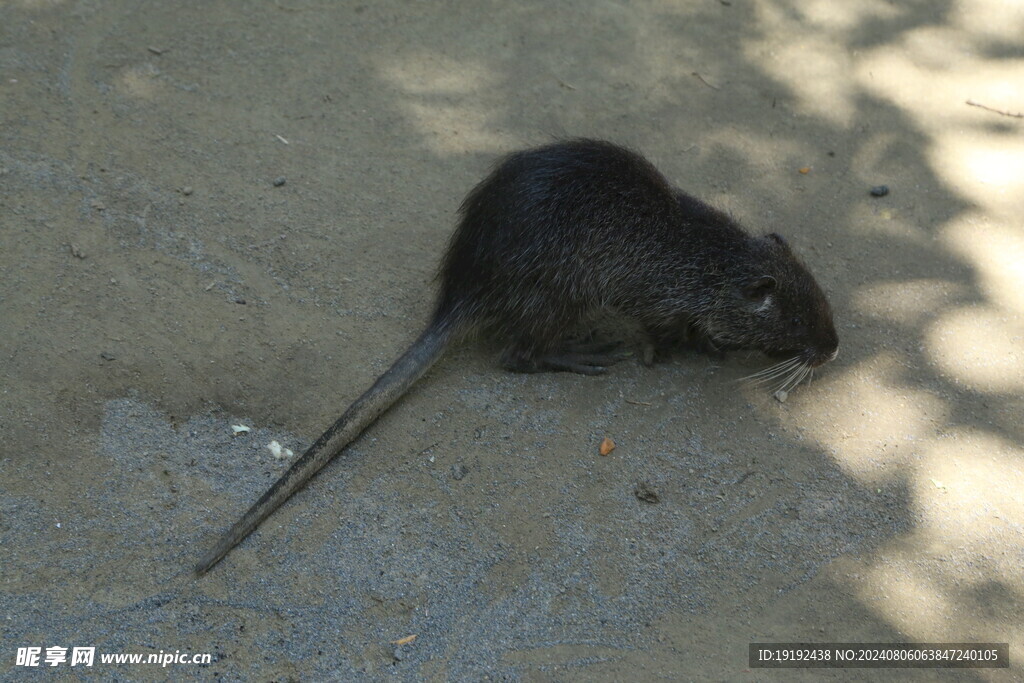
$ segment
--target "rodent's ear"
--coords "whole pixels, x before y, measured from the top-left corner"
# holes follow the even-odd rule
[[[776,289],[777,281],[773,276],[765,275],[753,279],[745,284],[742,289],[743,294],[748,300],[761,302]]]
[[[777,233],[770,233],[765,236],[765,238],[775,242],[780,245],[784,247],[789,248],[789,246],[785,239],[781,235]]]

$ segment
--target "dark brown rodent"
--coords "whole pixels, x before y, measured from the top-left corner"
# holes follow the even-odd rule
[[[829,305],[818,284],[779,235],[751,236],[723,213],[673,187],[643,156],[608,142],[581,139],[557,143],[508,155],[467,197],[460,210],[461,218],[439,270],[440,291],[430,323],[415,343],[286,472],[201,561],[196,571],[202,575],[391,405],[440,357],[449,344],[473,331],[483,331],[503,343],[502,365],[516,371],[564,370],[596,375],[621,356],[572,339],[598,312],[611,310],[635,322],[646,332],[652,348],[661,350],[683,343],[723,350],[752,349],[792,359],[791,367],[813,368],[833,358],[839,346]]]

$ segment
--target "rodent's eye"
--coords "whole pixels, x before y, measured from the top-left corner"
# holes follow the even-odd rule
[[[802,317],[798,316],[794,316],[791,320],[791,326],[794,328],[801,328],[804,324]]]

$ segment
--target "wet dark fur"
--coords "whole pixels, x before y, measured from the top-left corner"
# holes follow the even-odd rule
[[[834,357],[838,343],[828,302],[814,279],[779,235],[750,236],[726,215],[675,188],[642,156],[605,141],[576,140],[511,154],[469,194],[460,210],[461,217],[439,271],[440,291],[431,321],[417,342],[289,469],[200,562],[196,572],[204,573],[404,393],[454,341],[473,331],[484,331],[503,343],[502,365],[516,371],[567,370],[595,375],[620,357],[572,338],[596,313],[609,310],[632,320],[646,332],[652,350],[663,351],[682,344],[722,350],[753,349],[777,356],[798,358],[804,367],[815,367]]]

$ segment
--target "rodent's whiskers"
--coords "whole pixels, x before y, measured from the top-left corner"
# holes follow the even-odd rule
[[[799,363],[782,382],[775,391],[784,391],[788,393],[812,373],[812,369],[810,365],[806,363]]]
[[[778,383],[774,391],[790,391],[806,379],[813,375],[813,369],[809,363],[798,357],[794,357],[780,362],[748,376],[744,377],[739,380],[756,386],[768,384]]]
[[[740,379],[739,381],[748,382],[755,385],[761,385],[772,381],[783,375],[788,375],[795,368],[802,364],[800,359],[795,357],[780,362],[762,370]]]

